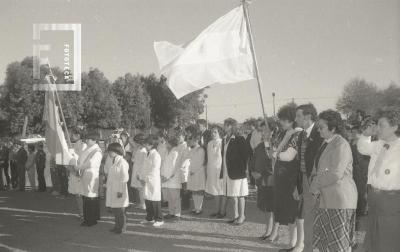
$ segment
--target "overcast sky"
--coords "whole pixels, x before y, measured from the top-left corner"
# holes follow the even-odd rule
[[[313,102],[319,110],[333,108],[344,84],[354,77],[361,77],[373,82],[384,89],[392,80],[400,85],[400,0],[301,0],[253,0],[249,7],[267,112],[272,114],[272,102],[271,93],[275,91],[278,107],[294,98],[297,103]],[[240,0],[144,0],[140,1],[104,0],[35,0],[2,0],[0,4],[0,27],[2,34],[0,41],[0,83],[4,80],[7,63],[32,55],[32,23],[82,23],[82,68],[85,72],[91,67],[97,67],[104,72],[107,78],[112,81],[128,72],[148,74],[153,72],[160,75],[153,47],[153,41],[166,40],[176,44],[182,44],[192,39],[207,26],[239,4]],[[208,91],[208,116],[211,121],[219,122],[228,116],[236,118],[240,121],[250,116],[261,116],[261,109],[255,80],[246,82],[223,86],[213,85]]]

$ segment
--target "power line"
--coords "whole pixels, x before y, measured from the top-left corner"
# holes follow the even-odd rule
[[[276,99],[276,101],[290,101],[295,100],[293,101],[300,100],[314,100],[323,99],[327,100],[328,99],[332,100],[334,99],[338,99],[338,97],[300,97],[296,98],[284,98]],[[228,107],[235,106],[233,107],[240,106],[248,106],[252,105],[259,104],[259,102],[247,102],[245,103],[239,103],[221,104],[208,104],[208,107]],[[273,100],[266,100],[265,99],[264,104],[268,104],[273,103]]]

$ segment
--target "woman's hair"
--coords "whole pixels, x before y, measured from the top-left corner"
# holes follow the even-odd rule
[[[220,138],[223,134],[223,131],[221,127],[217,125],[214,126],[212,126],[210,130],[211,130],[212,133],[213,130],[217,130],[217,131],[219,135]]]
[[[237,121],[235,119],[231,118],[228,118],[224,120],[224,125],[226,125],[236,127],[237,125]]]
[[[158,137],[156,135],[152,134],[151,134],[147,136],[145,143],[151,146],[152,150],[153,149],[157,148],[159,142],[158,141]]]
[[[328,129],[331,130],[329,131],[335,130],[335,133],[340,135],[344,137],[346,137],[345,130],[345,125],[343,120],[339,112],[330,109],[324,111],[319,114],[319,119],[321,119],[327,122]]]
[[[286,120],[290,122],[295,122],[296,114],[296,105],[292,103],[288,104],[287,104],[281,107],[278,112],[278,118],[281,120]]]
[[[168,138],[167,141],[172,147],[175,147],[179,145],[179,141],[177,136],[172,136]]]
[[[31,144],[29,144],[28,147],[28,151],[33,152],[35,151],[35,146]]]
[[[122,146],[118,143],[110,143],[107,148],[107,152],[113,152],[119,155],[123,156],[124,152]]]
[[[270,117],[271,118],[267,118],[268,128],[271,132],[272,132],[276,131],[279,126],[278,127],[279,123],[277,121]],[[265,122],[264,120],[260,123],[260,127],[264,127],[265,126]]]
[[[232,128],[232,134],[237,135],[238,133],[238,124],[236,120],[232,118],[228,118],[224,120],[224,125],[231,126]]]
[[[198,141],[196,142],[200,144],[201,136],[201,135],[199,131],[196,131],[191,134],[189,139],[187,140],[193,140]]]
[[[136,142],[138,144],[143,145],[145,141],[145,135],[143,133],[139,133],[135,135],[133,139],[135,143]]]
[[[97,131],[97,130],[92,129],[90,130],[89,130],[87,134],[85,136],[86,139],[90,139],[94,141],[98,141],[100,138],[100,136],[98,132]]]

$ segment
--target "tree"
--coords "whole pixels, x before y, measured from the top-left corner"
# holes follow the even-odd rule
[[[22,128],[25,116],[28,116],[28,132],[35,131],[37,125],[41,125],[44,99],[44,93],[40,91],[33,91],[33,84],[37,82],[32,78],[33,72],[33,62],[32,57],[27,57],[20,62],[12,62],[7,66],[5,83],[1,91],[2,92],[1,96],[0,107],[3,112],[3,116],[7,116],[7,123],[4,127],[9,130],[8,134],[16,135],[22,133]],[[43,73],[39,81],[43,81],[44,77]]]
[[[140,75],[133,75],[129,73],[123,77],[119,77],[114,83],[112,87],[113,92],[117,99],[122,112],[122,116],[121,121],[122,127],[126,128],[130,131],[132,127],[143,129],[149,128],[151,125],[151,118],[150,97],[145,89],[144,84]]]
[[[142,78],[143,81],[151,98],[151,117],[155,126],[161,128],[169,128],[178,125],[184,126],[196,120],[204,110],[204,103],[202,100],[202,96],[204,89],[191,93],[177,100],[166,84],[166,79],[163,75],[158,80],[153,73],[150,75]]]
[[[374,83],[368,82],[363,79],[355,78],[357,79],[353,79],[345,86],[341,96],[337,102],[336,107],[339,111],[347,115],[358,110],[362,110],[370,114],[374,113],[378,107],[379,108],[382,101],[379,95],[378,89]]]
[[[380,92],[381,97],[381,101],[384,106],[387,107],[389,106],[400,107],[400,86],[396,85],[393,81],[389,86],[389,87],[385,89]]]
[[[85,98],[82,100],[83,108],[83,115],[82,120],[89,128],[115,128],[119,127],[121,120],[121,109],[119,106],[118,101],[112,92],[111,85],[102,72],[96,68],[91,70],[87,73],[82,73],[82,96]]]
[[[342,95],[337,102],[337,109],[341,112],[347,115],[347,121],[351,124],[359,124],[361,119],[360,115],[364,114],[369,115],[373,115],[380,109],[386,107],[391,107],[400,106],[400,88],[397,84],[393,82],[385,89],[380,90],[374,83],[368,82],[363,79],[352,79],[344,88]]]

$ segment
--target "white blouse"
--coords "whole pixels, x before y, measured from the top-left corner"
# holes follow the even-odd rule
[[[367,137],[363,135],[360,135],[357,145],[359,152],[364,155],[368,155],[371,157],[368,169],[368,184],[371,184],[372,187],[383,190],[400,190],[400,138],[390,143],[385,142],[381,140],[375,141],[371,141],[371,137]],[[379,164],[377,164],[378,158],[380,155],[384,155],[381,158],[382,162]],[[387,144],[390,146],[386,149],[384,146]],[[374,166],[378,165],[378,167]]]

